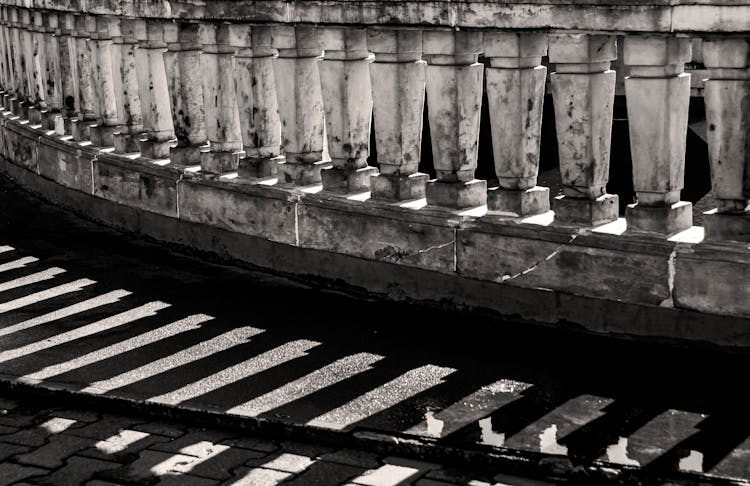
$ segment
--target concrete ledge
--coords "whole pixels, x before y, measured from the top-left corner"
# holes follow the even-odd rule
[[[0,170],[30,191],[98,222],[212,257],[237,262],[354,293],[531,321],[539,325],[656,340],[699,342],[737,348],[750,348],[750,253],[745,245],[693,243],[646,235],[528,223],[516,219],[504,220],[490,215],[479,218],[444,209],[409,207],[403,203],[376,201],[226,180],[207,180],[169,165],[163,166],[146,159],[132,159],[90,149],[5,118],[0,118],[2,147],[15,158],[0,158]]]
[[[173,217],[177,217],[177,182],[181,177],[181,173],[175,169],[159,167],[147,161],[139,161],[127,159],[123,160],[114,156],[100,156],[93,162],[93,193],[97,196],[130,206]]]
[[[185,180],[179,184],[179,218],[187,221],[205,224],[252,236],[257,236],[273,241],[293,245],[297,243],[296,228],[296,202],[284,192],[259,186],[247,185],[236,183],[218,183],[213,181]]]

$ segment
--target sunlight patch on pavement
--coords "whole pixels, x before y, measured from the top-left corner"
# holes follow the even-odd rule
[[[115,389],[120,388],[204,358],[229,348],[246,343],[248,339],[265,331],[264,330],[248,326],[235,329],[210,339],[203,341],[165,357],[156,360],[108,379],[95,382],[84,388],[82,392],[94,394],[103,394]]]
[[[4,362],[24,356],[68,342],[95,334],[104,331],[127,324],[142,318],[155,315],[160,310],[170,306],[170,304],[156,301],[148,303],[138,307],[81,327],[21,347],[0,352],[0,362]]]
[[[14,310],[46,300],[70,293],[80,291],[85,287],[96,283],[95,281],[84,278],[72,282],[34,293],[24,297],[16,299],[0,304],[0,314]]]
[[[119,301],[121,298],[131,294],[130,292],[123,290],[117,290],[60,309],[4,328],[0,329],[0,336],[5,336],[20,331],[68,317],[88,310]]]
[[[312,394],[320,390],[370,369],[372,364],[382,359],[383,356],[367,353],[358,353],[335,361],[296,380],[285,384],[274,390],[228,410],[228,413],[233,413],[245,416],[256,416],[273,409]]]
[[[168,404],[176,404],[210,392],[224,386],[241,380],[292,360],[306,355],[309,350],[319,345],[318,342],[306,340],[296,340],[282,345],[237,364],[227,367],[216,373],[198,380],[173,391],[149,399],[149,401]]]
[[[175,335],[200,328],[202,323],[213,319],[213,317],[203,314],[197,314],[146,332],[125,340],[55,365],[48,366],[36,372],[24,376],[24,378],[40,380],[45,379],[96,363]]]

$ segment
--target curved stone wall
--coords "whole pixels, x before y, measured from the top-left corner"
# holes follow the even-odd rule
[[[504,221],[427,208],[417,209],[373,201],[359,202],[340,196],[238,182],[233,179],[208,180],[182,170],[134,156],[125,157],[56,135],[6,112],[1,117],[2,137],[0,169],[22,186],[55,203],[103,223],[158,240],[332,286],[389,298],[492,313],[533,323],[628,336],[695,341],[733,347],[750,346],[747,300],[750,259],[745,247],[700,243],[700,227],[670,240],[620,233],[623,222],[593,230],[548,225],[546,220]]]

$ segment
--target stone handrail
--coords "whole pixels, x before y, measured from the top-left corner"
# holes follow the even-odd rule
[[[2,90],[2,151],[6,173],[43,192],[44,182],[32,182],[27,173],[99,199],[171,220],[201,225],[292,248],[356,258],[368,261],[367,271],[395,272],[386,278],[328,267],[309,272],[275,261],[259,263],[277,270],[342,280],[393,296],[393,281],[402,287],[395,297],[440,301],[446,292],[454,305],[478,307],[548,323],[569,322],[594,330],[750,345],[744,326],[750,313],[748,179],[750,110],[750,6],[747,1],[528,1],[524,2],[328,1],[19,1],[0,1],[0,86]],[[713,189],[719,207],[704,216],[705,228],[692,227],[692,204],[681,200],[691,81],[684,65],[692,60],[695,38],[708,79],[704,86]],[[617,195],[607,194],[616,61],[628,72],[625,84],[636,201],[620,219]],[[557,197],[537,184],[543,103],[548,76],[545,57],[554,70],[548,77],[554,106],[563,190]],[[483,94],[488,97],[496,182],[475,179]],[[418,172],[426,97],[436,180]],[[451,281],[426,291],[407,268],[450,277]],[[666,328],[627,320],[644,307],[669,323]],[[124,221],[115,224],[173,242],[181,238]],[[628,303],[617,325],[606,316],[614,302]],[[711,317],[719,323],[709,330],[687,329],[688,323]],[[367,164],[371,130],[376,140],[378,169]],[[599,314],[571,301],[561,305],[560,294],[600,306]],[[499,297],[517,289],[530,291],[513,304]],[[209,243],[180,242],[214,251]],[[239,257],[257,263],[260,254]],[[623,43],[618,61],[618,34]]]

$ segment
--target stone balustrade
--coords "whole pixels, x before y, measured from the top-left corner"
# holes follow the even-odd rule
[[[397,266],[402,290],[394,291],[383,276],[376,285],[353,270],[319,269],[311,272],[272,260],[259,263],[273,269],[341,280],[398,298],[441,300],[445,294],[455,305],[484,308],[546,322],[570,322],[598,331],[710,340],[731,345],[750,312],[750,176],[750,3],[724,0],[627,2],[439,2],[263,1],[247,2],[3,0],[0,4],[0,75],[4,172],[22,180],[15,166],[66,187],[140,211],[292,247]],[[697,44],[708,75],[704,85],[711,180],[718,207],[704,215],[705,228],[693,226],[693,205],[682,199],[691,80],[684,66],[695,58],[692,46]],[[623,69],[635,200],[620,218],[618,196],[607,193],[616,80],[616,69]],[[543,105],[551,93],[562,187],[558,195],[538,185]],[[480,130],[490,128],[495,177],[488,181],[476,178]],[[636,324],[607,316],[620,302],[630,303],[625,316],[651,308],[652,321]],[[424,290],[407,268],[451,276],[451,282]],[[429,129],[435,179],[420,171],[424,129]],[[685,324],[707,316],[722,316],[714,338]],[[589,317],[560,304],[560,295],[600,305]],[[554,315],[538,314],[532,302],[551,291],[559,296],[539,308],[554,308]],[[147,229],[123,220],[112,224],[148,233]],[[508,288],[529,290],[507,298]],[[652,319],[672,319],[665,329]],[[485,98],[490,119],[480,116]],[[160,228],[157,238],[175,241]],[[238,257],[259,264],[257,255]],[[201,247],[199,240],[181,243]]]

